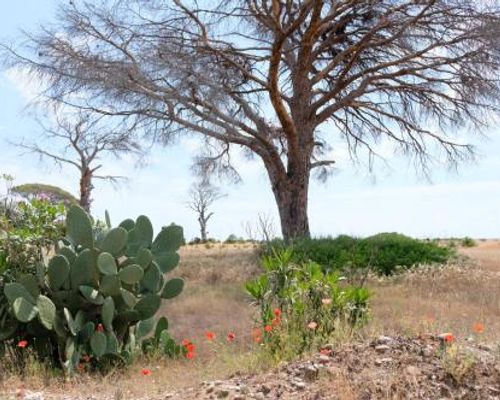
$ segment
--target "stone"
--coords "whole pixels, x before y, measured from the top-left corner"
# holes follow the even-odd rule
[[[311,382],[316,380],[318,377],[318,369],[312,365],[308,365],[304,370],[304,377],[306,380]]]
[[[375,359],[375,364],[376,366],[380,366],[386,364],[390,364],[393,360],[393,359],[389,357],[384,357],[386,358],[379,358]]]
[[[24,400],[44,400],[44,394],[41,392],[29,392],[24,395]]]
[[[306,388],[306,383],[301,380],[300,380],[296,379],[298,380],[293,380],[291,383],[293,387],[299,390],[302,390]]]
[[[390,350],[390,346],[386,345],[379,345],[375,347],[376,352],[380,353],[384,353]]]
[[[393,343],[394,341],[394,339],[390,337],[381,335],[383,336],[381,336],[378,337],[376,342],[380,345],[388,345]]]

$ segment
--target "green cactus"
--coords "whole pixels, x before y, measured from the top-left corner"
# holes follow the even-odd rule
[[[162,316],[155,325],[155,318],[163,299],[171,299],[182,291],[185,282],[175,277],[164,284],[163,273],[174,268],[179,262],[178,250],[183,241],[182,228],[174,225],[166,227],[154,238],[151,221],[143,215],[135,220],[125,220],[116,228],[112,228],[108,213],[106,217],[108,229],[96,235],[92,229],[92,219],[81,208],[74,206],[68,212],[66,221],[67,235],[66,245],[59,248],[57,254],[50,259],[47,266],[42,265],[37,268],[37,275],[22,276],[19,281],[6,284],[0,296],[0,315],[6,315],[0,323],[0,344],[23,331],[37,338],[35,351],[50,356],[55,354],[46,354],[49,347],[58,349],[58,359],[67,373],[72,373],[85,352],[99,359],[106,356],[120,357],[133,354],[140,346],[143,341],[152,341],[154,345],[163,347],[166,355],[176,351],[176,344],[167,333],[168,321]],[[154,337],[146,339],[154,329]]]
[[[143,269],[138,265],[137,264],[133,264],[125,267],[120,270],[119,274],[120,280],[126,284],[132,285],[140,282],[143,277],[144,273]]]
[[[107,297],[104,302],[101,313],[102,315],[102,320],[105,327],[108,331],[112,331],[113,329],[112,323],[113,321],[115,309],[115,305],[112,297]]]
[[[180,278],[175,278],[168,281],[163,288],[161,295],[162,299],[169,299],[173,298],[177,296],[182,292],[184,285],[184,281]]]
[[[106,336],[103,332],[97,331],[95,332],[94,332],[90,340],[90,346],[94,355],[97,357],[101,357],[106,353],[107,343],[107,338]]]
[[[38,314],[38,310],[36,306],[23,298],[24,297],[19,297],[13,302],[12,306],[15,317],[21,322],[27,323],[35,318]]]
[[[67,236],[71,243],[76,247],[80,246],[87,249],[94,247],[94,237],[92,227],[92,222],[90,217],[81,207],[73,206],[68,211],[66,222],[66,226]]]
[[[100,254],[99,255],[97,259],[97,265],[100,272],[105,275],[117,275],[118,271],[116,261],[112,254],[105,252],[104,252]]]
[[[101,251],[111,253],[113,256],[118,257],[123,254],[127,244],[128,233],[127,230],[121,227],[117,227],[119,228],[112,229],[107,233],[102,242],[100,247]]]
[[[37,299],[38,316],[41,323],[46,329],[51,330],[53,329],[56,313],[56,307],[50,298],[42,295],[39,295]]]
[[[56,290],[60,289],[68,278],[70,273],[70,265],[67,257],[63,255],[56,255],[50,260],[47,273],[48,277],[48,284],[52,290]],[[76,259],[76,255],[74,256],[73,263]]]

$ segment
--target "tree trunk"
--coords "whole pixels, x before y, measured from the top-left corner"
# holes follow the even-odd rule
[[[205,216],[200,215],[198,219],[200,226],[200,230],[201,238],[200,238],[203,243],[206,243],[207,241],[207,229],[206,231],[207,222],[204,217]]]
[[[283,238],[287,241],[303,237],[310,237],[308,214],[308,192],[310,175],[308,171],[304,171],[293,176],[276,176],[271,173],[269,174],[273,185],[273,189],[279,212]]]
[[[82,172],[80,180],[80,195],[79,204],[85,211],[90,212],[91,198],[91,192],[93,187],[92,184],[92,173],[89,168],[85,168]]]

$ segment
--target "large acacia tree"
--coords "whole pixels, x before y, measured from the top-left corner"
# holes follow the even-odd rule
[[[323,177],[333,163],[336,146],[347,148],[355,160],[359,154],[371,157],[377,153],[377,142],[391,143],[425,168],[434,157],[454,163],[470,156],[473,148],[453,137],[458,128],[480,128],[499,110],[499,59],[497,42],[500,12],[498,0],[228,0],[222,1],[142,0],[72,1],[62,6],[55,26],[28,35],[25,46],[7,47],[12,66],[24,67],[47,83],[46,94],[52,99],[137,124],[152,138],[168,142],[174,135],[199,134],[207,141],[207,152],[197,159],[206,171],[230,169],[229,157],[232,147],[241,147],[261,159],[267,171],[280,214],[283,237],[290,238],[309,234],[308,197],[311,175],[316,170]]]

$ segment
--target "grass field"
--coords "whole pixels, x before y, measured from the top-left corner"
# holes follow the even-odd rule
[[[125,399],[167,392],[177,388],[195,385],[205,380],[221,379],[236,373],[256,372],[268,367],[267,360],[259,359],[254,352],[247,351],[253,346],[250,335],[254,317],[253,310],[243,289],[244,282],[259,272],[257,249],[252,245],[201,245],[184,247],[181,251],[181,266],[175,273],[185,278],[187,285],[184,293],[161,310],[169,319],[173,336],[180,340],[188,338],[197,345],[196,360],[162,361],[142,359],[125,371],[115,371],[104,377],[82,375],[67,383],[45,371],[41,365],[25,372],[23,381],[4,372],[0,388],[5,393],[24,387],[34,391],[41,390],[51,394],[51,398],[62,398],[70,394],[98,393],[108,398]],[[479,242],[477,247],[458,250],[462,257],[451,265],[438,269],[419,270],[395,277],[381,279],[371,278],[367,284],[373,294],[371,320],[359,335],[368,337],[380,335],[416,335],[424,333],[451,332],[461,341],[471,337],[485,343],[500,344],[500,241]],[[153,375],[146,388],[141,368],[152,368]],[[204,337],[206,329],[215,332],[217,340],[208,344]],[[225,336],[230,330],[237,335],[234,343],[226,343]],[[474,324],[484,324],[484,333],[474,333]]]

